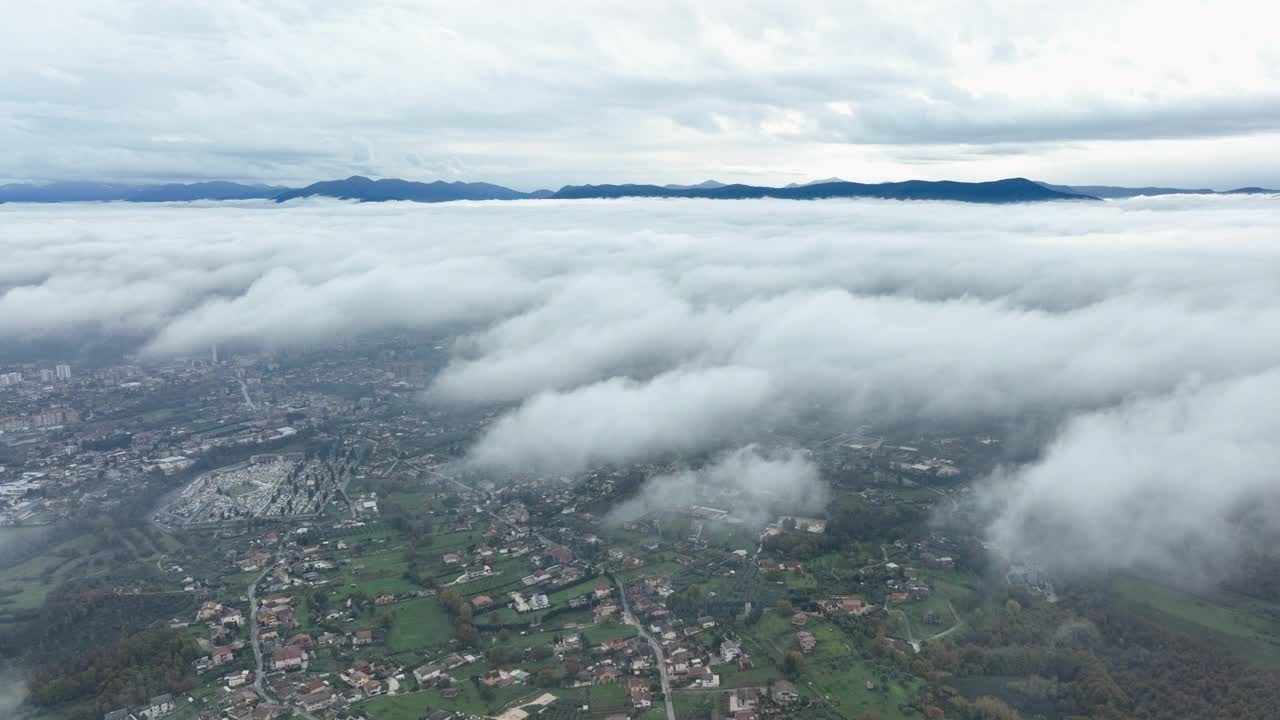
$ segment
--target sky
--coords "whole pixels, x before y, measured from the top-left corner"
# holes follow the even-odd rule
[[[0,343],[128,336],[144,357],[207,356],[210,344],[247,349],[321,347],[375,331],[413,330],[445,348],[447,363],[420,399],[426,406],[497,409],[497,416],[460,461],[496,475],[565,474],[672,455],[714,456],[708,465],[657,479],[655,489],[740,476],[752,487],[822,499],[807,458],[767,446],[769,427],[820,407],[833,431],[914,422],[996,426],[1035,438],[1037,448],[978,483],[993,548],[1031,554],[1063,572],[1137,568],[1209,574],[1227,568],[1254,531],[1280,533],[1280,426],[1273,399],[1280,395],[1280,219],[1273,196],[1178,195],[1099,202],[1032,203],[1003,206],[923,201],[613,200],[358,204],[326,199],[158,204],[5,205],[0,218]]]
[[[798,6],[773,2],[546,2],[502,5],[414,0],[350,3],[305,0],[172,2],[57,0],[16,7],[0,27],[0,181],[99,180],[139,182],[223,179],[296,185],[351,175],[496,182],[527,190],[575,183],[720,181],[778,185],[835,176],[862,182],[922,179],[984,180],[1017,176],[1058,183],[1201,187],[1280,186],[1280,43],[1274,42],[1280,7],[1274,2],[1113,1],[932,3],[817,1]]]

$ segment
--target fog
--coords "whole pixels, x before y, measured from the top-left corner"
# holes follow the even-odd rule
[[[1268,480],[1280,431],[1266,402],[1280,368],[1280,216],[1273,196],[1168,196],[1111,202],[999,206],[883,201],[691,201],[651,200],[365,205],[327,201],[136,206],[123,204],[0,207],[0,342],[129,335],[145,357],[204,352],[214,343],[271,348],[323,343],[384,329],[466,330],[449,345],[451,361],[422,399],[429,404],[498,405],[504,413],[472,449],[466,461],[496,471],[569,472],[672,453],[719,452],[747,446],[777,419],[820,406],[835,422],[876,423],[920,418],[1058,427],[1033,464],[1006,468],[989,481],[990,537],[997,547],[1070,570],[1172,566],[1195,547],[1201,561],[1234,553],[1240,509],[1275,501],[1277,483]]]
[[[606,520],[616,522],[634,520],[658,510],[697,505],[707,505],[730,512],[729,517],[752,526],[761,527],[782,512],[821,513],[829,495],[819,476],[819,469],[799,451],[794,449],[765,450],[755,445],[748,445],[722,454],[700,467],[656,476],[650,479],[637,495],[612,510]]]

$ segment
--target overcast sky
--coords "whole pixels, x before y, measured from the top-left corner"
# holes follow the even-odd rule
[[[706,179],[777,184],[836,175],[857,181],[1025,176],[1050,182],[1203,186],[1280,185],[1280,6],[1273,2],[1091,2],[945,3],[847,2],[530,3],[390,2],[344,3],[305,0],[173,2],[55,0],[12,7],[0,29],[0,181],[71,179],[146,181],[218,178],[293,183],[351,175],[502,182],[523,189],[580,182],[694,182]]]

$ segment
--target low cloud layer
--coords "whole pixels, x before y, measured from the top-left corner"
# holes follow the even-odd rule
[[[985,491],[986,501],[998,510],[988,537],[1006,556],[1029,559],[1063,573],[1133,568],[1170,573],[1169,577],[1189,582],[1217,579],[1234,571],[1237,546],[1259,533],[1279,531],[1280,490],[1275,471],[1280,465],[1280,416],[1273,403],[1280,392],[1280,368],[1217,382],[1191,380],[1171,393],[1081,415],[1071,420],[1037,463],[995,476]]]
[[[777,513],[821,513],[828,496],[827,489],[820,479],[818,468],[800,451],[789,449],[767,451],[755,445],[749,445],[723,454],[701,467],[657,476],[647,481],[638,495],[615,508],[606,519],[616,522],[634,520],[656,511],[687,508],[691,506],[709,506],[728,511],[730,519],[758,527],[776,519]]]
[[[147,206],[6,206],[0,216],[0,342],[128,335],[146,355],[206,352],[210,343],[270,348],[324,343],[382,329],[429,330],[455,335],[451,360],[427,392],[429,403],[498,406],[503,413],[472,449],[467,461],[496,472],[573,472],[596,465],[746,446],[778,419],[820,408],[838,423],[970,419],[1065,429],[1032,466],[1008,469],[991,538],[1007,549],[1071,548],[1068,565],[1080,569],[1164,565],[1191,542],[1229,554],[1236,506],[1270,499],[1274,491],[1244,458],[1266,464],[1268,440],[1280,447],[1280,429],[1258,419],[1262,406],[1241,407],[1280,367],[1279,215],[1273,196],[1171,196],[1102,203],[983,206],[928,202],[616,201],[358,205],[328,201]]]

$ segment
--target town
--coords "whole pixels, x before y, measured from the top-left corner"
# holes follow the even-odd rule
[[[820,516],[801,514],[767,498],[707,485],[691,500],[620,521],[610,513],[651,478],[683,467],[679,457],[564,476],[486,477],[456,465],[457,454],[495,416],[491,410],[459,411],[422,402],[422,390],[442,359],[431,341],[390,335],[377,343],[289,355],[229,354],[151,365],[10,369],[0,399],[6,413],[0,488],[0,531],[47,536],[40,550],[0,572],[1,614],[7,623],[37,622],[61,583],[81,583],[139,609],[138,628],[173,634],[183,667],[141,682],[138,690],[66,700],[49,690],[50,716],[115,720],[264,720],[271,718],[399,720],[474,718],[924,718],[922,658],[990,604],[982,587],[986,557],[977,538],[929,520],[967,513],[967,480],[994,461],[1000,442],[984,433],[886,436],[868,424],[833,433],[801,423],[776,430],[774,442],[801,449],[821,468],[832,499]],[[1036,598],[1053,588],[1022,567],[1012,574]],[[84,516],[99,518],[82,531],[54,530]]]

